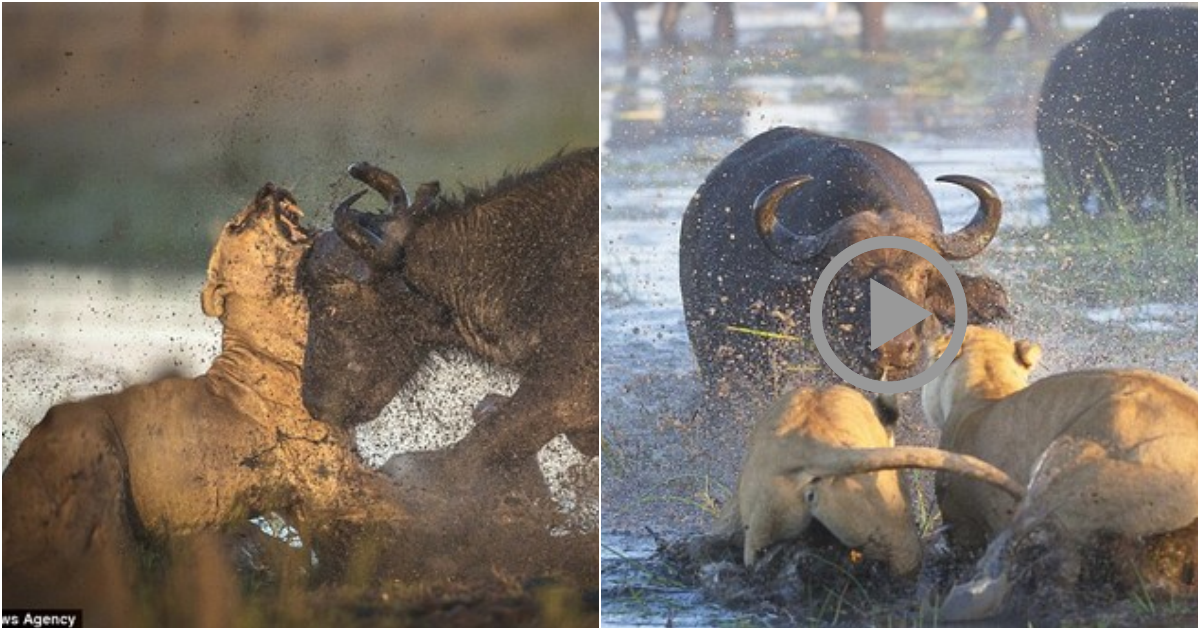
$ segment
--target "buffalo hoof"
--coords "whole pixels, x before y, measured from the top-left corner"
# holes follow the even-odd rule
[[[414,490],[422,492],[440,493],[456,485],[461,474],[455,473],[448,463],[445,451],[406,452],[394,456],[380,469],[383,473],[408,491]]]
[[[940,608],[940,619],[951,622],[962,622],[983,619],[997,615],[1003,610],[1004,604],[1011,589],[1007,577],[1003,574],[997,577],[981,577],[964,584],[955,585]]]
[[[1012,589],[1006,574],[1003,559],[1007,554],[1012,535],[1011,531],[1004,531],[990,544],[986,552],[979,562],[975,577],[969,582],[954,586],[940,608],[940,618],[947,621],[958,622],[982,619],[997,615],[1002,611],[1008,596]]]

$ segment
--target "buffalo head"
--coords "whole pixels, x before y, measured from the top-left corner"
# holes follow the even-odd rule
[[[836,274],[826,296],[825,315],[831,345],[853,370],[870,377],[903,378],[915,371],[921,359],[921,339],[933,322],[923,322],[873,350],[869,349],[870,326],[869,285],[872,280],[918,305],[923,305],[943,322],[953,322],[955,313],[949,286],[929,261],[906,250],[879,248],[856,257]],[[945,234],[903,208],[890,208],[877,212],[857,212],[814,234],[796,234],[775,219],[782,199],[813,179],[805,174],[775,183],[762,191],[753,204],[758,234],[773,256],[788,263],[808,266],[817,261],[822,267],[848,246],[880,235],[900,236],[925,244],[949,260],[963,260],[979,254],[993,238],[1001,221],[1001,202],[995,190],[986,182],[966,175],[946,175],[937,179],[968,188],[979,200],[979,207],[970,224],[955,233]],[[959,275],[972,307],[969,318],[988,321],[1006,316],[1007,297],[998,283],[989,279]]]
[[[374,269],[335,232],[327,231],[317,236],[301,270],[301,285],[309,305],[310,323],[304,362],[303,399],[306,407],[315,418],[350,425],[363,423],[376,417],[407,381],[417,373],[431,348],[433,333],[445,319],[444,311],[422,296],[412,291],[398,274]]]

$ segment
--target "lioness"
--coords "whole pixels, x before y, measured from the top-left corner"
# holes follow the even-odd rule
[[[1197,516],[1197,392],[1181,382],[1143,370],[1091,370],[1059,374],[1028,384],[1028,377],[1041,354],[1040,346],[1025,340],[1014,341],[999,331],[971,326],[951,368],[923,388],[923,404],[929,419],[942,429],[941,448],[975,456],[992,463],[1028,487],[1022,502],[971,480],[938,474],[937,499],[956,548],[972,549],[992,540],[973,583],[955,588],[943,607],[943,618],[959,620],[987,616],[1000,611],[1009,588],[1005,565],[1010,548],[1036,528],[1051,529],[1069,552],[1099,534],[1140,538],[1193,526]],[[947,336],[930,348],[936,359],[947,347]],[[1066,562],[1065,569],[1078,568],[1078,560]]]
[[[361,467],[341,430],[311,418],[302,404],[300,374],[308,323],[307,305],[295,284],[299,265],[308,248],[309,235],[299,224],[301,212],[289,192],[269,184],[224,227],[211,257],[200,301],[204,312],[223,323],[222,351],[205,374],[194,379],[167,378],[112,394],[54,406],[29,434],[3,474],[3,594],[5,607],[84,608],[91,624],[125,623],[134,609],[130,597],[135,564],[133,549],[146,538],[163,539],[245,520],[257,512],[290,508],[307,517],[363,518],[369,505],[375,519],[403,519],[395,500],[373,501],[388,492],[383,482]]]
[[[816,519],[845,545],[861,549],[866,557],[888,562],[893,574],[910,574],[920,567],[921,546],[907,498],[895,469],[912,467],[946,470],[984,480],[1019,496],[1022,488],[993,467],[973,458],[922,447],[895,447],[891,431],[897,413],[889,399],[877,399],[874,404],[849,387],[837,386],[823,390],[797,389],[783,396],[758,422],[750,438],[748,450],[738,481],[736,502],[731,502],[719,525],[719,534],[743,538],[744,564],[753,567],[761,551],[775,542],[799,537]]]

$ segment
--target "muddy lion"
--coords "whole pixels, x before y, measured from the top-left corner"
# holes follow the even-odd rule
[[[1015,341],[997,331],[971,326],[957,358],[946,372],[923,388],[923,403],[930,420],[942,428],[941,448],[988,460],[1028,488],[1022,501],[970,480],[939,474],[936,495],[954,545],[967,550],[991,541],[971,583],[955,587],[941,609],[943,619],[960,620],[986,617],[1001,611],[1010,592],[1014,551],[1024,544],[1050,539],[1049,547],[1062,556],[1057,577],[1070,584],[1079,577],[1083,550],[1103,536],[1139,541],[1185,528],[1193,542],[1190,557],[1176,558],[1177,567],[1164,571],[1185,582],[1188,562],[1194,590],[1194,543],[1197,514],[1197,392],[1175,380],[1142,370],[1091,370],[1058,374],[1029,384],[1028,377],[1042,353],[1039,346],[1024,340]],[[948,340],[942,339],[931,348],[935,357],[943,352]]]
[[[5,607],[84,608],[91,624],[117,622],[133,611],[131,595],[138,544],[240,522],[262,511],[289,509],[304,519],[366,519],[405,520],[402,513],[377,477],[360,466],[340,428],[314,420],[302,406],[300,373],[308,325],[307,305],[296,286],[297,270],[311,237],[299,224],[301,212],[289,192],[269,184],[224,227],[210,260],[201,298],[203,311],[223,324],[222,351],[205,374],[194,379],[168,378],[115,393],[54,406],[29,434],[3,474],[3,595]]]
[[[900,575],[913,573],[921,562],[921,546],[906,493],[902,490],[896,468],[925,468],[949,471],[985,481],[1018,498],[1022,492],[1021,487],[996,468],[973,458],[924,447],[895,447],[891,429],[897,414],[891,400],[881,398],[873,404],[857,391],[839,385],[823,390],[797,389],[781,398],[758,422],[751,435],[747,455],[738,481],[736,502],[732,502],[719,525],[720,533],[743,538],[744,564],[752,567],[763,550],[775,542],[797,538],[816,520],[848,547],[861,549],[865,557],[887,562],[893,573]]]

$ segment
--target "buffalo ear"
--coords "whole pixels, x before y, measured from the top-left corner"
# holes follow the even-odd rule
[[[974,276],[959,273],[958,276],[966,294],[968,309],[968,323],[974,325],[987,324],[1009,319],[1008,296],[1003,286],[995,280],[984,276]],[[952,326],[955,320],[955,310],[953,296],[948,285],[939,273],[935,271],[929,275],[927,282],[926,307],[945,324]]]
[[[1030,341],[1022,339],[1015,342],[1015,359],[1022,365],[1031,370],[1040,359],[1042,352],[1040,345]]]

